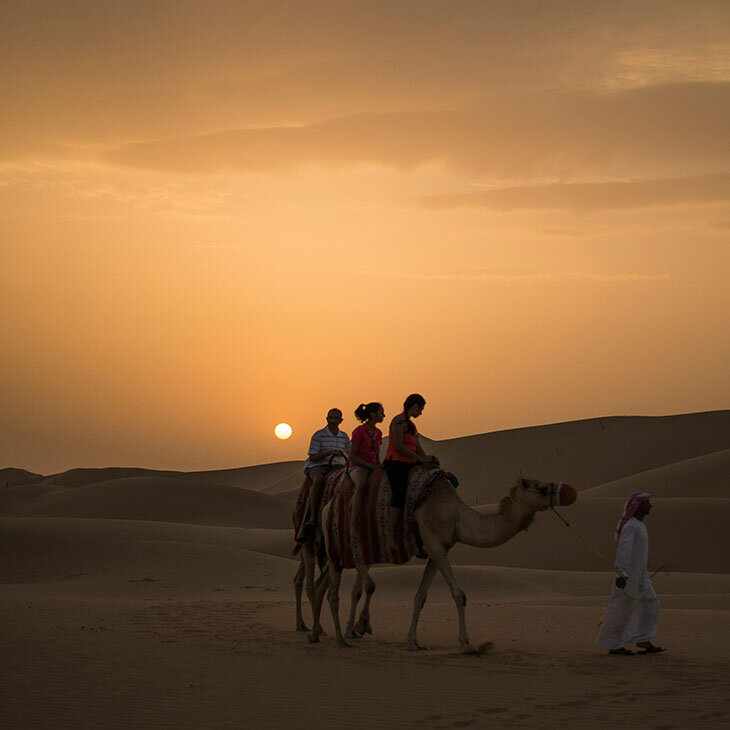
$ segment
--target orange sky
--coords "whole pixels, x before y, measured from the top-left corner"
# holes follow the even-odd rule
[[[340,406],[349,432],[358,402],[380,399],[392,416],[410,391],[422,392],[429,402],[419,428],[433,438],[610,414],[662,414],[730,407],[730,113],[730,7],[727,2],[435,2],[104,2],[50,1],[6,4],[0,12],[0,57],[4,114],[0,116],[0,300],[2,407],[0,464],[48,473],[76,466],[129,465],[184,469],[211,468],[301,458],[329,406]],[[277,442],[272,427],[282,420],[294,426],[292,440]]]

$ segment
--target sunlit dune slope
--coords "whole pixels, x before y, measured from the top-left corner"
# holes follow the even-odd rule
[[[54,596],[95,595],[106,598],[122,597],[126,600],[145,597],[202,596],[209,598],[230,593],[290,600],[292,595],[291,580],[298,566],[296,561],[250,549],[248,539],[255,530],[134,521],[63,518],[0,518],[0,584],[36,584],[53,591]],[[610,574],[594,571],[538,570],[527,568],[478,565],[456,567],[458,580],[473,607],[475,602],[511,599],[540,603],[588,596],[593,604],[603,606],[610,582]],[[674,572],[654,579],[666,605],[669,595],[685,603],[693,596],[701,596],[702,605],[728,606],[730,598],[730,575]],[[377,585],[375,611],[386,601],[410,604],[423,571],[423,565],[415,561],[406,566],[372,568]],[[428,600],[449,603],[453,600],[443,580],[435,580]],[[354,571],[346,571],[341,595],[345,601],[354,577]],[[265,531],[259,531],[258,540],[266,540]]]
[[[711,497],[730,498],[730,449],[724,450],[639,473],[586,490],[581,493],[581,499],[596,497],[624,497],[635,491],[647,491],[654,497]]]
[[[4,489],[0,489],[0,515],[6,514],[15,507],[31,501],[41,496],[68,492],[68,488],[56,485],[51,482],[42,481],[37,483],[16,485]]]
[[[10,507],[4,514],[14,516],[59,517],[87,517],[163,521],[228,526],[284,528],[291,526],[291,501],[241,488],[172,478],[156,477],[126,477],[38,496]]]
[[[66,487],[73,488],[100,482],[129,477],[163,477],[195,480],[205,483],[247,488],[257,491],[263,491],[280,481],[296,474],[301,479],[303,461],[291,461],[236,468],[195,472],[186,472],[129,467],[76,468],[48,476],[32,475],[28,472],[22,472],[30,476],[21,481],[17,476],[11,483],[29,483],[42,481]],[[20,472],[24,470],[13,469],[6,472]]]
[[[290,488],[295,484],[299,487],[303,474],[303,461],[287,461],[232,469],[192,472],[185,476],[210,483],[233,486],[275,494]],[[276,487],[283,482],[287,485],[281,488]]]
[[[95,483],[133,477],[182,477],[185,473],[174,471],[166,471],[133,467],[106,467],[102,468],[75,468],[56,474],[43,477],[43,482],[69,488],[83,487]]]
[[[216,586],[241,587],[251,584],[261,585],[289,583],[298,565],[292,560],[248,550],[242,538],[247,531],[242,529],[125,520],[57,518],[0,518],[2,545],[0,552],[0,583],[25,583],[99,579],[125,593],[134,588],[131,583],[155,582],[196,592]]]
[[[546,480],[558,480],[568,482],[580,491],[665,465],[730,448],[730,411],[714,411],[702,413],[662,417],[617,417],[593,419],[483,434],[429,443],[427,448],[438,455],[444,468],[454,471],[459,476],[461,497],[469,504],[497,501],[520,474]]]

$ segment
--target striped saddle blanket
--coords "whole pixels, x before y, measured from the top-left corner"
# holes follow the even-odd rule
[[[304,519],[309,503],[312,480],[307,476],[300,490],[292,517],[294,526],[294,535],[296,543],[313,542],[316,536],[314,530],[305,528]],[[349,482],[345,467],[336,467],[327,474],[322,485],[317,521],[318,526],[321,522],[321,512],[323,507],[329,500],[334,490],[340,486],[345,481]]]
[[[362,562],[367,565],[382,563],[404,564],[419,553],[421,548],[417,525],[414,519],[414,512],[429,495],[436,481],[444,472],[437,468],[417,467],[411,470],[403,513],[396,531],[397,550],[392,552],[387,548],[387,529],[391,499],[391,489],[384,470],[378,470],[371,476],[363,502],[359,524],[362,541],[355,541],[356,550],[362,549]],[[331,505],[324,528],[327,534],[329,555],[338,570],[355,567],[350,525],[350,509],[355,487],[349,478],[338,480],[328,497]]]

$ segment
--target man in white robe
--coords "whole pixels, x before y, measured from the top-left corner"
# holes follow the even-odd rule
[[[607,648],[611,654],[630,655],[634,652],[626,648],[626,644],[634,643],[640,648],[639,654],[658,653],[665,650],[652,644],[650,640],[655,636],[660,608],[660,604],[647,571],[648,551],[648,533],[643,521],[651,510],[650,494],[644,492],[634,492],[625,503],[623,512],[616,528],[617,549],[615,565],[617,573],[607,611],[596,642],[599,646]]]

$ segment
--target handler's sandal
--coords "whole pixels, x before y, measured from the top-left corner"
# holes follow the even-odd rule
[[[623,655],[625,656],[634,655],[634,652],[623,647],[622,648],[609,650],[609,654],[614,655]]]
[[[643,650],[638,652],[639,655],[652,654],[664,652],[665,650],[664,648],[655,646],[649,642],[638,644],[636,646]]]

